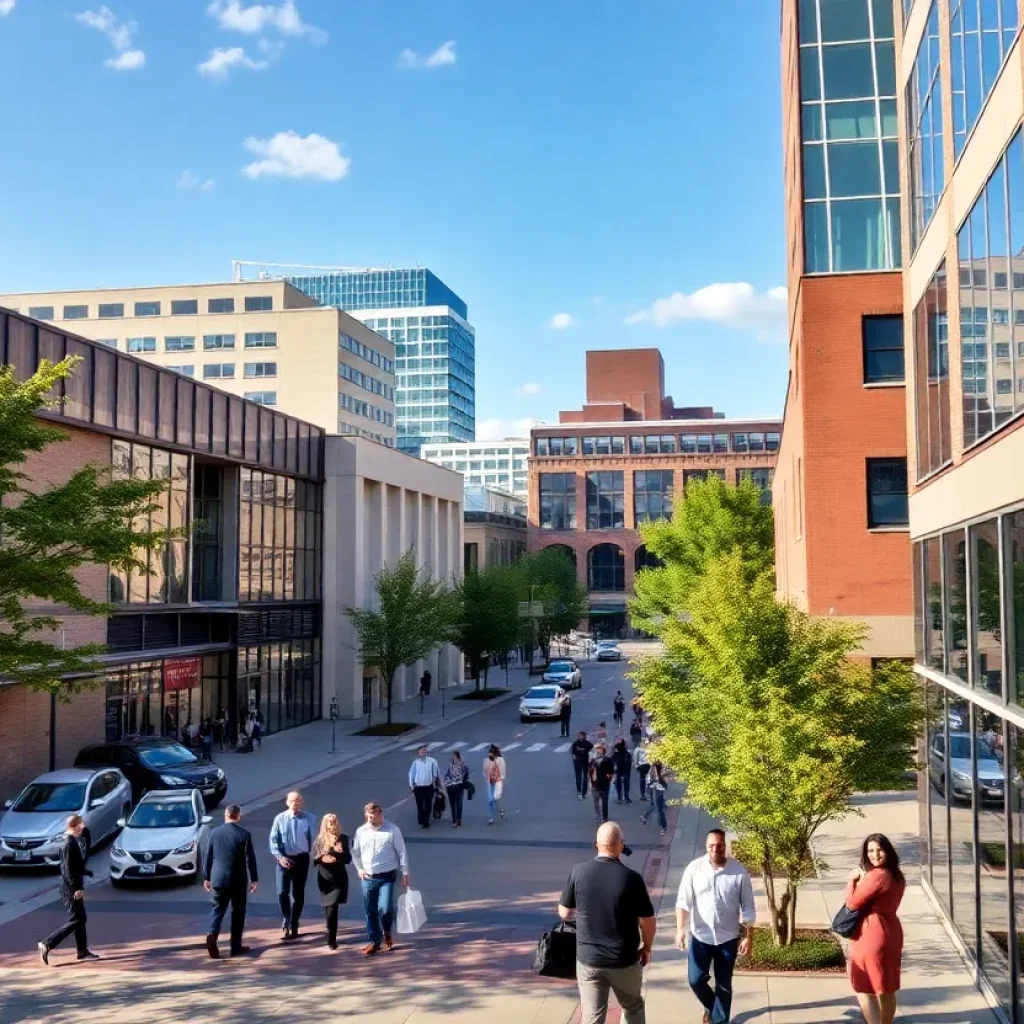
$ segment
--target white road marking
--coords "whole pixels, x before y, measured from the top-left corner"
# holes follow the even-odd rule
[[[480,743],[471,748],[468,752],[476,752],[480,751],[489,747],[491,745],[485,742],[484,743]]]
[[[411,798],[407,796],[395,803],[384,809],[382,813],[387,813],[399,807],[407,802]]]
[[[571,747],[571,743],[567,743],[557,747],[554,752],[559,753],[563,753],[568,751]]]
[[[521,744],[517,742],[514,742],[509,744],[503,748],[501,748],[503,753],[506,751],[511,750],[517,748],[521,746]]]
[[[418,749],[421,744],[416,743],[411,745],[410,745],[403,748],[404,751],[413,751]]]
[[[426,745],[429,751],[431,751],[438,747],[444,746],[446,741],[436,741],[430,743]]]
[[[548,745],[544,743],[535,743],[525,749],[525,752],[531,753],[539,751]]]
[[[450,745],[446,750],[451,751],[457,750],[467,745],[466,741],[460,741]]]

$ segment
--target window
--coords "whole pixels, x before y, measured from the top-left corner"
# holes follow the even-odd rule
[[[124,307],[123,303],[100,303],[98,306],[98,317],[102,319],[105,318],[120,318],[124,316]]]
[[[234,313],[234,298],[212,298],[208,300],[208,313]]]
[[[773,475],[774,471],[766,466],[756,468],[742,468],[737,471],[738,482],[749,481],[761,490],[761,499],[763,504],[771,504],[772,497],[771,490]]]
[[[118,346],[117,339],[95,339],[97,344],[105,345],[105,346],[116,349]]]
[[[968,680],[967,628],[966,542],[963,529],[942,535],[943,580],[943,606],[946,626],[945,631],[947,651],[947,663],[946,672],[964,680]]]
[[[161,312],[161,303],[158,301],[142,301],[134,303],[134,314],[136,317],[159,316]]]
[[[269,406],[276,406],[277,400],[277,396],[276,391],[256,391],[252,392],[245,392],[244,397],[248,400],[260,405]]]
[[[273,300],[271,296],[246,296],[244,300],[244,308],[246,312],[263,311],[271,311],[273,308]]]
[[[156,352],[156,337],[137,337],[127,339],[127,349],[129,353],[148,352]]]
[[[752,432],[748,434],[749,451],[752,453],[757,452],[763,452],[765,449],[765,437],[764,433],[758,432]]]
[[[235,336],[231,334],[204,335],[203,340],[203,344],[204,350],[211,350],[234,349],[235,345]]]
[[[198,299],[181,299],[171,301],[171,315],[194,315],[198,314]]]
[[[194,336],[165,336],[165,351],[192,351],[195,347],[195,340]]]
[[[588,589],[592,591],[620,592],[625,590],[625,558],[623,549],[613,544],[600,544],[591,549],[587,554]]]
[[[683,475],[684,483],[684,493],[691,481],[705,481],[710,477],[716,477],[721,480],[725,480],[725,469],[699,469],[697,470],[685,470]]]
[[[613,436],[611,439],[611,454],[625,454],[625,436]]]
[[[950,419],[951,415],[949,369],[946,265],[943,260],[932,278],[924,295],[915,308],[912,321],[916,391],[916,436],[918,475],[921,480],[939,469],[951,459]]]
[[[624,475],[622,471],[601,471],[587,473],[586,487],[587,501],[587,530],[624,528]]]
[[[660,435],[646,435],[644,441],[644,448],[645,454],[657,454],[660,450]]]
[[[907,526],[909,522],[906,458],[866,459],[867,475],[868,528],[893,527]]]
[[[204,365],[203,370],[203,375],[204,379],[221,379],[234,378],[235,374],[235,365],[232,363],[212,363]]]
[[[728,439],[728,434],[715,434],[713,437],[713,452],[716,454],[728,453],[729,448]]]
[[[577,452],[577,443],[579,439],[575,436],[569,437],[539,437],[535,439],[535,454],[539,456],[575,456]]]
[[[732,435],[733,445],[733,451],[736,453],[747,453],[749,449],[748,444],[748,435],[745,433],[735,433]]]
[[[779,451],[781,436],[779,432],[768,432],[766,435],[766,450],[770,452],[775,452]]]
[[[187,377],[194,377],[194,365],[189,364],[187,365],[171,365],[166,367],[167,369]]]
[[[248,362],[244,364],[244,374],[246,378],[277,377],[277,362]]]
[[[933,0],[925,29],[906,89],[906,105],[909,133],[910,198],[912,250],[916,250],[919,242],[934,213],[945,184],[943,149],[943,117],[940,76],[939,3]]]
[[[685,434],[680,436],[680,452],[683,454],[696,454],[697,450],[697,435],[693,434]]]
[[[67,320],[88,318],[89,313],[89,309],[88,305],[65,305],[63,308],[63,318]]]
[[[54,307],[52,306],[28,306],[28,315],[34,319],[43,320],[54,320]]]
[[[865,384],[904,382],[903,317],[896,315],[862,317],[862,331],[864,370],[864,380]]]
[[[672,515],[674,482],[674,474],[672,470],[647,470],[634,472],[634,520],[635,524],[651,520],[670,519]]]
[[[540,525],[542,529],[555,530],[576,530],[576,478],[574,473],[541,473],[539,477]]]
[[[277,332],[247,332],[244,337],[244,344],[245,348],[277,348]]]

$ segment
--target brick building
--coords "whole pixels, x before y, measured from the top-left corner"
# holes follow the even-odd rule
[[[559,425],[532,429],[528,505],[528,546],[531,551],[550,546],[561,547],[576,565],[578,579],[590,592],[589,630],[599,635],[618,637],[631,633],[627,606],[637,570],[652,563],[636,527],[648,519],[669,518],[688,481],[715,473],[731,484],[749,476],[770,495],[780,435],[779,420],[729,420],[709,407],[677,408],[664,389],[664,362],[657,348],[586,352],[586,403],[582,409],[559,412]]]
[[[810,613],[866,622],[870,631],[863,657],[909,657],[913,650],[908,511],[899,193],[892,4],[846,3],[850,17],[845,19],[834,3],[818,5],[786,0],[782,4],[783,102],[789,305],[789,382],[773,497],[776,520],[776,571],[779,594]],[[857,74],[843,72],[848,57],[856,66]]]

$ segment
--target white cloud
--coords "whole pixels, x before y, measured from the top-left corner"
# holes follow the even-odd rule
[[[447,66],[457,64],[456,40],[449,40],[440,45],[433,53],[424,56],[409,48],[403,49],[399,56],[398,67],[404,70],[421,69],[428,69],[432,70]]]
[[[145,63],[145,53],[140,49],[132,49],[133,38],[138,28],[136,21],[120,22],[110,8],[103,4],[98,11],[87,10],[76,14],[75,19],[81,24],[105,34],[118,55],[104,60],[104,66],[118,71],[133,70],[143,67]]]
[[[556,330],[562,330],[571,328],[576,325],[576,320],[569,312],[560,312],[552,316],[549,322],[549,328]]]
[[[352,160],[341,154],[338,144],[316,133],[304,137],[291,130],[278,133],[270,139],[247,138],[243,144],[246,149],[260,158],[244,167],[242,173],[252,179],[267,177],[313,178],[328,181],[338,181],[347,174]]]
[[[314,42],[324,42],[328,37],[328,32],[303,22],[294,0],[285,0],[280,4],[253,4],[247,7],[239,0],[214,0],[207,8],[207,13],[217,20],[222,29],[253,35],[272,30],[293,38],[307,38]]]
[[[0,0],[0,16],[7,16],[12,12],[15,6],[16,0]]]
[[[210,191],[214,186],[214,180],[211,178],[204,179],[189,169],[186,169],[181,172],[176,187],[180,189],[199,189],[203,191]]]
[[[509,420],[496,418],[476,422],[476,441],[495,441],[507,438],[521,438],[528,437],[532,427],[543,425],[542,421],[531,418],[525,418],[517,420]]]
[[[227,78],[231,69],[235,67],[241,67],[251,70],[263,70],[269,66],[269,60],[255,60],[246,55],[244,48],[239,47],[215,48],[206,60],[197,65],[197,69],[201,76],[222,80]]]
[[[543,387],[541,384],[534,382],[528,382],[519,386],[516,390],[518,394],[526,396],[531,396],[539,394],[543,391]]]
[[[786,335],[788,309],[786,288],[780,286],[760,293],[747,282],[714,283],[689,294],[677,292],[666,298],[656,300],[651,307],[626,317],[626,324],[647,323],[660,328],[688,320],[709,321],[739,329],[754,331],[761,340],[775,340]]]

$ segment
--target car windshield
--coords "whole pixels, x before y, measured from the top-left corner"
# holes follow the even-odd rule
[[[196,823],[194,810],[190,801],[151,802],[145,801],[137,806],[128,823],[131,828],[169,828],[190,826]]]
[[[951,754],[953,758],[966,760],[970,758],[970,741],[968,735],[952,735],[950,739]],[[1001,761],[1001,757],[985,739],[979,737],[976,741],[976,756],[978,760]]]
[[[80,810],[84,804],[86,787],[84,783],[36,783],[31,784],[22,792],[11,809],[18,812],[72,812]]]
[[[548,671],[551,673],[571,673],[573,670],[573,664],[566,662],[555,662],[550,665]]]
[[[532,687],[527,694],[527,699],[553,699],[556,694],[556,690],[551,687]]]
[[[139,749],[139,756],[145,765],[152,768],[160,768],[172,765],[197,762],[197,758],[184,747],[178,744],[170,744],[156,747]]]

